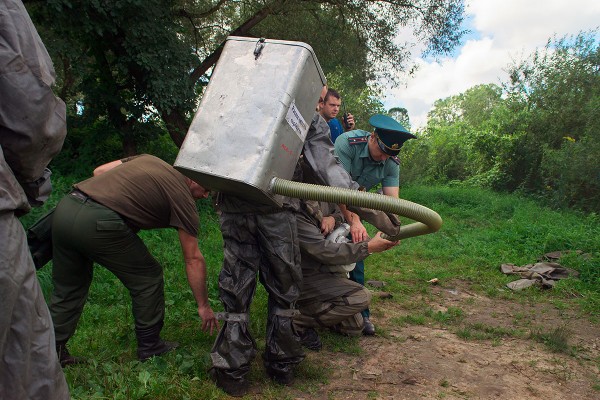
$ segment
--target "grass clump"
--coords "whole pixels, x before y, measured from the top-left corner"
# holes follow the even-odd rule
[[[546,348],[555,353],[571,354],[572,350],[568,343],[568,340],[571,333],[565,326],[560,326],[545,332],[542,328],[537,328],[531,331],[530,337],[534,340],[545,345]]]

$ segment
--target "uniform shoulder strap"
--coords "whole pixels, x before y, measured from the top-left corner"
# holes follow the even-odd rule
[[[398,157],[396,156],[392,156],[388,158],[398,165],[400,165],[400,161]]]
[[[352,137],[348,138],[348,143],[351,145],[355,145],[365,143],[367,143],[369,139],[369,136],[360,136],[356,137]]]

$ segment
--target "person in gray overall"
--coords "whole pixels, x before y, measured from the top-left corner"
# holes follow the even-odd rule
[[[303,345],[312,350],[320,350],[321,344],[319,337],[314,328],[326,328],[345,335],[354,336],[361,335],[363,328],[363,318],[360,312],[369,305],[371,297],[370,291],[360,284],[348,279],[347,272],[352,269],[356,262],[363,260],[372,254],[384,251],[396,246],[399,242],[382,239],[379,232],[371,240],[354,243],[346,239],[349,232],[349,225],[342,222],[342,214],[336,205],[322,202],[304,201],[302,205],[302,212],[297,215],[298,232],[303,278],[303,287],[297,304],[301,314],[294,319],[294,324],[298,330]],[[326,236],[327,227],[334,227],[333,232]]]
[[[50,314],[37,278],[33,261],[27,243],[25,231],[18,217],[30,211],[31,206],[39,206],[47,199],[51,191],[50,174],[46,168],[51,159],[60,151],[66,134],[66,108],[64,102],[53,94],[51,87],[55,80],[55,74],[51,60],[23,4],[18,0],[0,1],[0,399],[23,400],[62,400],[70,398],[67,383],[57,357],[54,345],[55,338]]]

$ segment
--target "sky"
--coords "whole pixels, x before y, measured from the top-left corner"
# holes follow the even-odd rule
[[[399,76],[407,84],[385,91],[384,105],[386,108],[401,107],[407,108],[413,131],[426,125],[426,116],[436,100],[445,98],[462,93],[475,85],[493,83],[499,84],[508,80],[506,69],[515,61],[525,59],[538,48],[543,48],[549,39],[555,35],[560,38],[566,35],[575,35],[582,31],[587,31],[600,26],[600,0],[465,0],[465,17],[463,28],[471,31],[462,40],[451,56],[434,59],[414,58],[420,68],[413,77]]]

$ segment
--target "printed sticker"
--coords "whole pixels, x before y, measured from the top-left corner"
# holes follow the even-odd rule
[[[294,101],[292,101],[287,113],[286,118],[287,122],[296,133],[303,142],[305,138],[309,127],[309,126],[306,122],[297,108]]]

